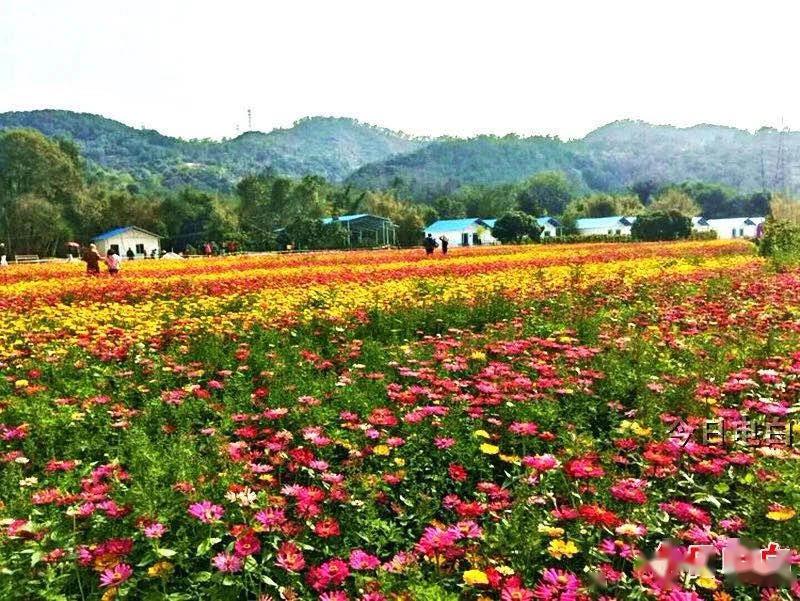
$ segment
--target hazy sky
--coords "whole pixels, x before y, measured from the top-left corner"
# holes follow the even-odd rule
[[[800,21],[800,3],[770,1],[650,0],[528,1],[352,0],[213,1],[153,0],[0,0],[0,111],[55,108],[97,113],[131,124],[186,137],[236,136],[236,125],[247,129],[246,108],[253,108],[253,129],[268,130],[307,115],[347,116],[415,134],[548,133],[570,139],[614,119],[631,118],[679,125],[712,122],[754,129],[765,124],[800,128],[797,25]]]

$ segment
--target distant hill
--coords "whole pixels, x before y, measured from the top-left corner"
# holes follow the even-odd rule
[[[403,187],[414,196],[424,199],[469,184],[495,184],[517,181],[544,169],[561,169],[580,187],[600,191],[621,190],[640,180],[651,179],[662,182],[693,180],[725,184],[744,192],[766,189],[785,189],[800,193],[800,132],[782,132],[766,127],[755,133],[724,126],[702,125],[686,128],[656,125],[635,121],[618,121],[599,128],[580,140],[562,142],[558,139],[538,137],[522,138],[514,136],[440,140],[407,155],[390,157],[378,163],[363,166],[348,178],[348,182],[363,187]]]
[[[366,188],[398,187],[420,198],[427,198],[444,193],[449,193],[466,184],[497,184],[519,181],[537,172],[545,170],[563,170],[581,188],[589,188],[584,178],[584,171],[591,169],[583,155],[571,146],[551,137],[540,137],[522,138],[515,136],[480,136],[469,140],[451,138],[438,140],[414,152],[389,158],[381,162],[367,165],[357,170],[348,178],[348,182]]]
[[[212,190],[229,191],[242,176],[269,168],[289,176],[316,174],[333,181],[345,181],[363,188],[395,188],[419,200],[429,199],[468,184],[495,184],[516,182],[543,170],[563,170],[579,190],[617,191],[641,180],[651,179],[661,183],[691,180],[725,184],[744,192],[773,189],[800,193],[800,132],[782,132],[766,127],[754,133],[729,127],[707,124],[686,128],[650,124],[638,121],[618,121],[601,127],[579,140],[564,142],[554,137],[483,136],[467,139],[450,138],[418,139],[346,118],[312,117],[299,120],[292,127],[268,132],[248,132],[228,141],[186,140],[165,136],[153,130],[138,129],[95,115],[53,110],[0,113],[0,128],[33,127],[47,135],[74,139],[91,165],[131,175],[141,182],[173,188],[189,185]]]
[[[97,115],[55,110],[0,113],[0,129],[27,127],[37,129],[46,135],[69,138],[77,143],[87,160],[106,169],[128,172],[138,180],[158,183],[170,187],[189,185],[218,190],[228,189],[246,174],[272,168],[282,174],[293,176],[316,174],[338,182],[364,164],[383,160],[395,154],[413,151],[424,145],[425,141],[407,137],[389,130],[361,123],[352,119],[316,117],[301,119],[290,128],[274,130],[268,133],[247,132],[234,139],[219,142],[207,140],[186,140],[165,136],[153,130],[137,129]]]

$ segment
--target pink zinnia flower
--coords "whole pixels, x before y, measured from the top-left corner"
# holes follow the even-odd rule
[[[212,560],[213,565],[221,572],[234,573],[240,571],[242,567],[242,562],[241,558],[229,553],[218,553]]]
[[[300,572],[305,566],[305,561],[301,550],[293,542],[284,542],[278,549],[276,564],[287,571]]]
[[[155,522],[145,526],[143,533],[144,532],[145,537],[153,539],[157,539],[162,537],[166,532],[166,527],[162,524],[158,522]]]
[[[243,557],[250,555],[253,555],[259,552],[261,548],[260,540],[252,533],[249,533],[237,539],[234,547],[236,556]]]
[[[109,568],[102,572],[100,579],[100,587],[118,586],[127,580],[132,574],[132,569],[130,565],[124,563],[120,563],[112,568]]]
[[[351,552],[349,560],[350,567],[355,570],[371,570],[377,568],[380,564],[380,560],[376,557],[367,553],[360,549],[356,549]]]
[[[648,500],[644,490],[647,486],[647,481],[642,479],[632,478],[625,478],[612,485],[609,490],[614,498],[623,501],[638,504],[643,504]]]
[[[224,512],[222,507],[214,504],[207,500],[205,500],[200,502],[192,504],[188,509],[188,513],[199,520],[204,523],[211,523],[218,520],[223,516]]]
[[[532,591],[516,586],[510,585],[503,588],[501,595],[501,601],[534,601],[534,596]]]

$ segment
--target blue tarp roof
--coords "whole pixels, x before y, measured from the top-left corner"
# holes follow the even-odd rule
[[[543,226],[547,224],[551,224],[556,227],[560,227],[560,222],[554,218],[550,216],[545,216],[537,218],[537,223],[539,226]]]
[[[425,228],[425,232],[432,234],[442,232],[449,232],[462,230],[474,225],[481,225],[490,228],[494,228],[497,219],[467,218],[462,219],[440,220],[435,222]],[[551,222],[554,226],[559,227],[560,223],[551,216],[537,218],[537,223],[541,226]]]
[[[636,217],[614,216],[609,217],[597,218],[582,218],[576,220],[576,229],[610,229],[618,226],[619,225],[631,225]]]
[[[325,224],[330,224],[335,220],[341,222],[346,222],[370,216],[369,214],[355,214],[351,215],[346,215],[340,216],[336,218],[330,217],[325,218],[321,221]],[[375,217],[378,219],[385,219],[380,217]]]
[[[96,236],[91,239],[95,241],[100,241],[105,240],[124,233],[130,230],[134,230],[159,238],[161,237],[141,228],[134,226],[124,226],[109,230]]]
[[[449,232],[462,230],[474,225],[480,225],[491,228],[496,220],[492,219],[468,218],[461,218],[463,219],[440,220],[433,223],[425,228],[425,233],[430,233]]]

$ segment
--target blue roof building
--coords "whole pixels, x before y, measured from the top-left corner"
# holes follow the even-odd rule
[[[595,235],[616,236],[630,235],[631,231],[631,227],[636,218],[625,216],[609,216],[611,217],[593,218],[582,218],[576,220],[576,228],[579,234],[587,236]]]
[[[128,251],[134,256],[142,257],[157,256],[160,252],[160,236],[136,226],[125,226],[112,229],[102,233],[92,238],[100,254],[106,254],[110,251],[114,251],[121,256],[129,256]]]
[[[487,244],[497,244],[497,240],[491,235],[491,228],[495,225],[496,219],[466,218],[457,219],[441,220],[435,222],[425,228],[425,234],[429,233],[435,238],[446,237],[451,247],[468,246],[475,246]]]

